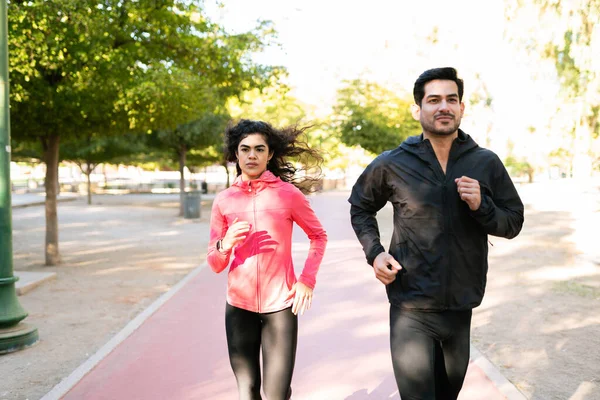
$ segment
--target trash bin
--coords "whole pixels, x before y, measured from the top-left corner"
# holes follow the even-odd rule
[[[183,198],[184,200],[183,209],[184,207],[184,218],[189,219],[196,218],[200,218],[201,200],[201,195],[200,191],[191,191],[185,193]]]

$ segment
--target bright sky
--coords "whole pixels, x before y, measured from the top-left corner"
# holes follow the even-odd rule
[[[217,10],[215,0],[206,0],[205,5],[210,16],[231,31],[245,31],[255,26],[258,19],[269,20],[274,22],[282,48],[272,48],[255,58],[257,62],[286,66],[289,72],[289,83],[294,89],[294,95],[302,101],[315,105],[325,114],[334,100],[336,91],[343,79],[368,78],[411,93],[414,81],[423,70],[440,66],[455,66],[465,81],[465,101],[478,83],[474,77],[478,74],[494,98],[494,130],[503,135],[512,135],[514,131],[521,131],[548,112],[544,108],[545,99],[555,96],[552,87],[533,84],[530,63],[515,52],[504,36],[504,13],[502,0],[456,0],[452,2],[436,0],[407,1],[393,0],[346,1],[336,0],[223,0],[224,7]],[[463,129],[476,128],[477,122],[464,118]],[[432,46],[428,39],[436,32],[438,43]]]

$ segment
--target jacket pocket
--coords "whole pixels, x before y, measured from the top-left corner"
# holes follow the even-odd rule
[[[399,262],[402,267],[402,272],[406,272],[405,265],[409,263],[409,251],[407,242],[403,242],[401,243],[397,243],[392,250],[391,254],[395,260]]]
[[[397,290],[404,291],[408,288],[406,287],[407,283],[406,278],[407,268],[406,266],[409,262],[409,251],[407,242],[403,242],[395,245],[393,249],[391,249],[391,254],[397,262],[401,265],[402,269],[397,273],[396,278],[392,285]]]

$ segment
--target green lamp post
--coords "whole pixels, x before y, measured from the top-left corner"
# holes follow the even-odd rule
[[[38,332],[35,327],[21,322],[28,315],[18,302],[15,289],[15,282],[19,279],[13,276],[12,237],[11,185],[10,178],[10,130],[9,107],[8,54],[7,0],[0,0],[0,354],[16,351],[33,344],[38,341]]]

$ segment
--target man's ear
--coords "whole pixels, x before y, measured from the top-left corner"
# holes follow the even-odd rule
[[[418,121],[420,120],[420,109],[419,105],[415,104],[411,104],[411,112],[414,119]]]

